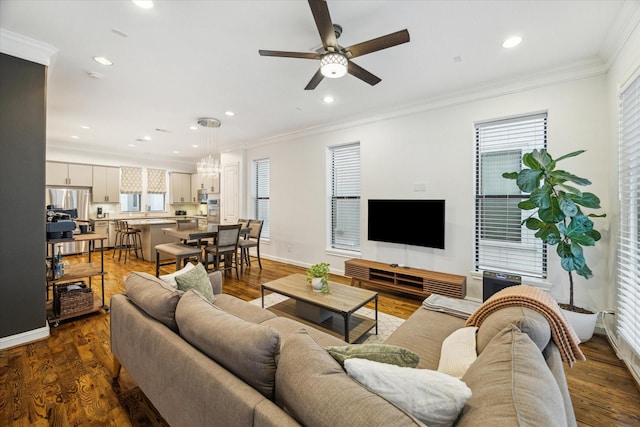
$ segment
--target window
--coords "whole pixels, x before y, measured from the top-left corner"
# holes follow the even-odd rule
[[[536,148],[546,148],[547,120],[546,113],[479,123],[475,125],[476,148],[475,235],[475,269],[508,272],[520,275],[541,278],[546,277],[546,245],[534,236],[535,232],[522,225],[522,220],[528,217],[529,213],[521,211],[517,206],[520,201],[527,198],[526,194],[521,193],[514,180],[508,180],[502,177],[502,173],[520,171],[522,155]]]
[[[331,222],[331,248],[340,250],[359,251],[361,238],[360,213],[360,147],[358,143],[330,148],[331,202],[330,214]]]
[[[262,159],[254,161],[254,170],[255,178],[254,182],[255,208],[256,219],[264,221],[261,233],[261,238],[270,238],[270,213],[269,209],[270,201],[269,197],[270,185],[270,159]]]
[[[121,211],[124,212],[141,212],[142,181],[142,169],[134,167],[121,167],[120,197]]]
[[[620,221],[617,242],[617,300],[616,327],[621,354],[631,369],[640,375],[640,75],[627,88],[622,91],[620,96],[619,145],[619,191]]]
[[[149,168],[147,171],[147,212],[161,212],[165,211],[166,178],[166,171],[162,169],[153,169]]]

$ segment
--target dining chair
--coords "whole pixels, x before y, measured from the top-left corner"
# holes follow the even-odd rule
[[[214,270],[220,270],[220,262],[222,259],[224,266],[223,271],[230,270],[235,267],[237,277],[239,280],[238,263],[238,245],[241,227],[241,224],[234,224],[230,225],[219,225],[214,245],[205,247],[205,253],[204,266],[208,271],[209,255],[213,257]]]
[[[262,220],[249,220],[248,225],[250,231],[246,238],[239,241],[241,265],[241,272],[244,265],[251,266],[250,257],[250,248],[255,247],[256,249],[258,262],[261,270],[262,268],[260,254],[260,239],[264,221]]]

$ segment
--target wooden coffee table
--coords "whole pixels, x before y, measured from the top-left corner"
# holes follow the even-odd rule
[[[378,293],[372,291],[331,282],[328,284],[330,292],[326,294],[314,292],[303,274],[294,274],[261,285],[262,307],[264,307],[265,290],[287,296],[289,299],[268,308],[277,314],[295,319],[315,327],[319,326],[327,332],[342,339],[349,343],[353,343],[374,327],[378,335]],[[356,314],[355,312],[371,301],[375,301],[375,319]]]

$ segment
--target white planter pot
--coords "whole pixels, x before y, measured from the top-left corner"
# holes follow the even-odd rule
[[[322,292],[322,288],[323,284],[322,282],[322,278],[312,278],[312,281],[311,285],[314,292]]]
[[[589,314],[578,313],[562,309],[563,314],[578,336],[581,342],[585,342],[592,338],[594,332],[598,314],[597,313]]]

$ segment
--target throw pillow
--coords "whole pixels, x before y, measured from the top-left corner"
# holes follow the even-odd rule
[[[154,276],[143,272],[132,272],[125,280],[126,295],[134,304],[150,316],[161,322],[174,331],[178,330],[175,318],[175,311],[182,292],[168,285]]]
[[[355,345],[337,346],[331,346],[326,348],[330,355],[343,366],[345,361],[350,358],[357,358],[370,360],[400,366],[414,368],[418,366],[419,360],[419,356],[415,353],[407,349],[393,345],[377,344],[353,344]]]
[[[471,396],[471,390],[459,379],[440,372],[423,369],[415,369],[391,365],[363,359],[352,358],[345,361],[345,367],[349,375],[368,388],[397,405],[422,422],[431,427],[451,426],[457,419],[465,403]]]
[[[465,327],[455,331],[446,338],[442,344],[439,365],[437,370],[439,371],[458,378],[462,377],[472,363],[477,359],[476,344],[476,337],[477,327]]]
[[[204,267],[200,262],[194,268],[187,272],[175,277],[179,290],[186,291],[192,289],[198,290],[201,294],[207,298],[211,303],[215,303],[215,297],[206,271]]]
[[[186,266],[179,270],[173,273],[164,275],[161,275],[158,277],[166,283],[174,287],[175,288],[177,288],[177,283],[175,279],[176,276],[183,274],[189,271],[194,268],[194,265],[190,262],[188,262]]]

